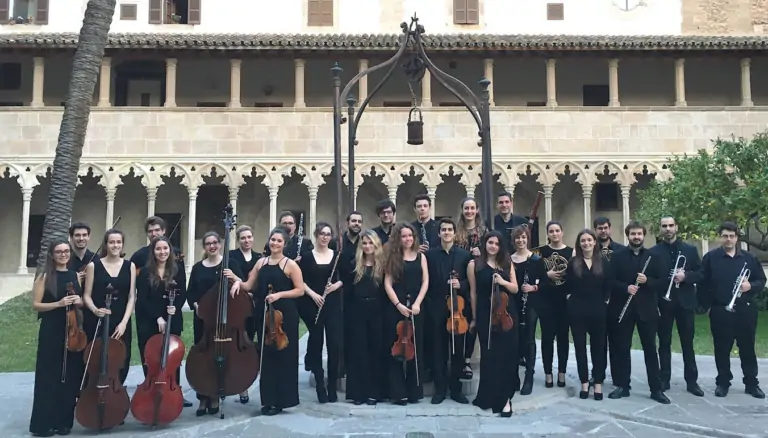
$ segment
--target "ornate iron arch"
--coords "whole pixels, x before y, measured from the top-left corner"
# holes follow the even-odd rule
[[[356,137],[357,129],[361,118],[370,101],[390,78],[397,67],[402,67],[410,84],[421,82],[426,71],[461,102],[475,120],[479,130],[478,146],[482,149],[481,169],[483,188],[482,210],[488,229],[493,229],[492,203],[493,176],[490,129],[490,100],[489,91],[490,81],[484,77],[479,81],[481,93],[477,95],[463,82],[438,68],[428,56],[425,49],[424,26],[419,24],[419,20],[414,14],[409,23],[401,23],[402,34],[397,52],[388,60],[358,73],[341,89],[341,69],[337,63],[331,70],[333,79],[334,95],[334,165],[336,169],[342,169],[341,125],[348,122],[348,165],[347,170],[349,205],[351,211],[355,204],[355,155],[354,148],[358,143]],[[383,78],[372,90],[361,103],[357,114],[355,110],[356,99],[349,93],[362,77],[383,69],[388,69]],[[337,211],[339,221],[343,218],[342,203],[343,181],[341,171],[336,171]],[[347,103],[347,118],[342,115],[343,101]],[[415,101],[408,118],[417,106]]]

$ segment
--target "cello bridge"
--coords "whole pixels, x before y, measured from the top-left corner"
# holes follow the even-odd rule
[[[215,337],[214,342],[231,342],[232,340],[232,338],[216,338]]]

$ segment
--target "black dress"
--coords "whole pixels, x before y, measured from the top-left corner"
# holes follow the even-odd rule
[[[288,346],[281,351],[269,345],[260,346],[262,357],[262,364],[260,372],[260,394],[262,407],[270,407],[281,409],[293,407],[299,405],[298,374],[299,315],[296,306],[296,299],[282,298],[273,303],[273,308],[280,311],[283,316],[282,328],[288,339]],[[265,297],[270,284],[274,293],[293,290],[293,281],[284,272],[289,259],[285,257],[273,266],[267,260],[258,271],[257,286],[254,292],[254,300],[256,304],[257,334],[261,340],[264,319]]]
[[[111,284],[114,290],[111,301],[109,321],[109,332],[111,336],[122,320],[127,310],[127,302],[131,292],[131,261],[124,260],[117,276],[113,277],[109,274],[103,264],[103,259],[94,261],[94,277],[91,298],[96,308],[105,308],[106,287]],[[126,349],[126,355],[124,364],[120,374],[120,381],[124,384],[128,374],[130,365],[132,348],[132,324],[130,318],[121,339]],[[92,312],[84,312],[84,324],[86,333],[90,342],[96,335],[96,327],[99,319]]]
[[[235,249],[229,251],[230,260],[234,260],[239,265],[243,277],[239,277],[244,281],[246,281],[248,276],[255,265],[262,255],[252,250],[250,252],[250,260],[246,260],[245,255],[240,249]],[[255,339],[256,329],[256,320],[253,315],[246,320],[246,331],[252,341]],[[255,315],[255,304],[253,314]]]
[[[36,362],[33,405],[29,429],[30,433],[43,434],[52,430],[64,430],[73,428],[75,406],[84,370],[83,352],[67,352],[66,373],[63,367],[65,345],[64,341],[66,325],[66,308],[63,307],[37,314],[40,320]],[[78,295],[83,295],[75,271],[56,271],[57,291],[45,290],[42,300],[43,303],[55,303],[65,296],[67,283],[73,283],[75,291]],[[62,374],[65,378],[62,383]]]
[[[337,290],[326,296],[322,311],[317,316],[318,308],[314,301],[307,295],[303,295],[296,300],[299,313],[309,314],[310,324],[303,318],[309,330],[305,362],[307,369],[320,376],[324,376],[322,355],[324,336],[327,340],[328,358],[328,381],[334,383],[339,376],[339,371],[343,325],[341,301],[341,290]],[[299,262],[302,272],[304,281],[310,289],[322,295],[332,271],[337,254],[336,250],[332,252],[332,256],[329,264],[318,264],[313,252],[306,253]],[[339,280],[339,272],[337,268],[331,280],[332,284]],[[319,319],[315,326],[314,322],[315,316]]]
[[[518,371],[519,362],[518,341],[518,332],[519,320],[515,320],[512,330],[506,332],[492,330],[490,351],[488,347],[488,336],[490,321],[490,301],[493,284],[494,269],[487,265],[478,266],[476,260],[475,269],[475,274],[477,301],[477,317],[476,328],[480,344],[481,357],[480,362],[480,379],[477,395],[472,404],[482,409],[492,409],[494,413],[500,413],[506,404],[507,400],[512,398],[520,386]],[[516,301],[513,295],[509,294],[504,287],[499,286],[500,293],[507,293],[509,297],[507,311],[514,319],[518,312]],[[510,277],[508,272],[500,272],[502,278],[509,281]]]
[[[422,313],[414,317],[415,331],[416,358],[406,363],[391,356],[391,348],[397,340],[397,324],[405,318],[394,305],[386,306],[383,339],[388,355],[388,365],[389,397],[394,403],[406,399],[412,404],[423,398],[423,388],[421,380],[424,376],[423,334],[424,326]],[[399,280],[393,284],[393,289],[400,303],[405,305],[408,300],[411,306],[417,298],[422,284],[422,269],[421,262],[422,254],[418,254],[414,261],[403,261],[403,271]]]

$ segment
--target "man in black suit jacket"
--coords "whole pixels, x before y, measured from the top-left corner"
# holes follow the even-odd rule
[[[663,404],[669,404],[670,400],[663,394],[659,373],[659,362],[656,349],[656,336],[659,318],[657,292],[664,276],[659,268],[660,264],[643,245],[647,230],[640,222],[632,221],[625,227],[625,233],[629,240],[629,246],[614,253],[611,262],[611,267],[614,272],[614,283],[607,313],[609,318],[617,322],[612,346],[614,350],[613,381],[617,388],[608,395],[612,400],[630,396],[631,357],[630,353],[635,325],[637,327],[644,354],[647,377],[652,399]]]
[[[697,383],[698,373],[693,345],[695,328],[695,312],[697,305],[695,286],[702,278],[700,257],[696,248],[679,240],[676,235],[678,229],[675,218],[668,216],[660,219],[660,225],[664,240],[652,248],[653,254],[658,259],[665,274],[659,294],[659,302],[660,317],[658,334],[659,340],[659,355],[662,390],[670,389],[671,367],[671,348],[673,323],[677,324],[684,364],[684,377],[687,384],[687,391],[696,396],[703,396],[704,392]],[[685,257],[684,267],[681,259],[676,268],[678,254]],[[665,298],[669,290],[669,299]]]

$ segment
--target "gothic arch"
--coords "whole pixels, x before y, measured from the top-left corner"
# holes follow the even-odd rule
[[[252,176],[252,173],[255,171],[257,175],[265,175],[265,177],[262,181],[262,184],[268,188],[272,186],[273,180],[273,173],[270,168],[261,163],[255,162],[250,162],[239,167],[237,171],[236,171],[240,178],[244,178]]]
[[[570,161],[564,161],[556,164],[552,166],[552,179],[554,182],[558,182],[557,175],[558,174],[564,173],[566,165],[570,168],[571,174],[576,174],[576,182],[582,185],[590,185],[594,182],[594,178],[587,174],[587,173],[582,166],[574,162]]]
[[[435,182],[434,178],[435,172],[429,170],[427,165],[417,162],[412,162],[410,163],[404,163],[396,168],[395,174],[398,178],[402,175],[408,175],[412,166],[414,169],[414,175],[423,175],[421,182],[426,187],[435,187],[440,182]]]
[[[174,170],[177,176],[182,176],[181,185],[185,186],[189,189],[197,189],[201,183],[193,179],[191,174],[188,168],[179,164],[170,162],[159,165],[155,168],[154,174],[156,175],[155,183],[156,182],[155,188],[159,188],[162,183],[162,176],[170,176],[172,168]]]
[[[239,184],[235,184],[235,180],[228,169],[217,163],[207,163],[197,169],[195,176],[195,180],[200,184],[197,185],[202,185],[204,181],[204,177],[210,176],[213,169],[215,169],[218,177],[223,177],[222,183],[229,188],[235,188],[239,187]]]
[[[514,173],[519,181],[519,174],[526,175],[526,170],[530,165],[531,171],[531,175],[538,174],[536,181],[543,185],[550,185],[554,184],[551,177],[552,173],[552,170],[547,170],[542,166],[535,162],[531,161],[524,161],[514,166]]]
[[[115,188],[110,186],[109,172],[105,171],[103,167],[98,164],[94,163],[81,163],[78,172],[78,178],[77,185],[80,185],[81,183],[80,177],[87,176],[90,169],[93,173],[93,177],[100,177],[97,183],[106,189],[104,190],[109,190]]]
[[[371,176],[371,167],[375,170],[377,175],[382,174],[383,175],[382,182],[388,187],[397,187],[404,182],[402,178],[397,171],[391,171],[386,167],[380,163],[376,162],[368,162],[357,166],[356,175],[360,178],[359,183],[355,184],[359,186],[364,182],[363,176]]]
[[[24,177],[24,173],[20,168],[13,164],[6,162],[0,162],[0,170],[3,174],[7,168],[9,172],[9,177],[16,180],[20,187],[20,189],[28,188],[26,178]],[[17,176],[19,178],[13,178]]]
[[[314,183],[317,188],[325,184],[325,177],[330,175],[334,169],[334,163],[331,162],[318,165],[313,173]],[[344,185],[348,184],[346,180],[343,176],[347,173],[345,164],[342,164],[341,168],[341,172]]]
[[[435,168],[433,172],[436,176],[436,178],[439,183],[438,185],[444,182],[440,180],[442,175],[448,175],[451,167],[453,167],[454,175],[459,175],[459,182],[463,184],[467,184],[470,180],[469,176],[469,172],[465,166],[459,163],[455,162],[444,162]]]
[[[517,176],[514,172],[514,167],[512,170],[508,170],[506,165],[495,161],[492,165],[492,171],[494,175],[498,173],[499,175],[499,182],[505,187],[513,187],[519,182],[519,178]]]
[[[648,161],[641,161],[633,166],[629,171],[629,183],[636,182],[635,174],[642,174],[643,170],[643,166],[646,166],[647,170],[649,174],[655,173],[658,178],[664,171],[659,163],[655,163]]]
[[[615,182],[620,185],[624,185],[632,183],[627,178],[627,172],[618,164],[614,162],[610,161],[605,161],[597,163],[592,169],[592,173],[590,176],[597,180],[597,174],[601,174],[607,165],[609,173],[616,173]]]

